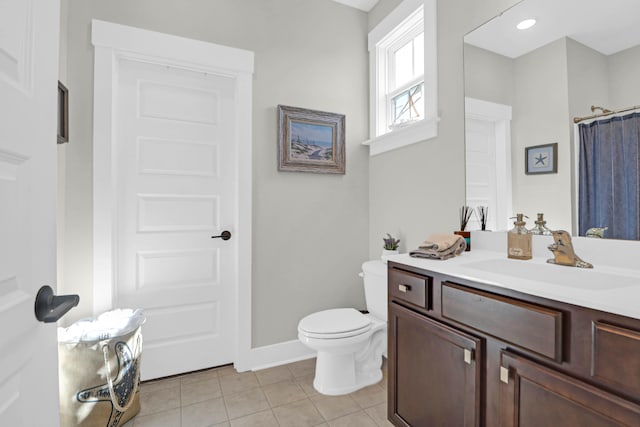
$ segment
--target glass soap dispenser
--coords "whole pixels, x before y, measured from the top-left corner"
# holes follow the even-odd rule
[[[552,234],[551,230],[547,227],[546,226],[546,222],[543,217],[544,213],[538,213],[537,215],[537,219],[535,222],[535,226],[530,230],[531,234],[538,235],[550,235]]]
[[[508,258],[523,260],[528,260],[532,258],[532,235],[525,227],[526,223],[523,219],[524,215],[520,213],[515,217],[514,228],[507,233],[508,239]]]

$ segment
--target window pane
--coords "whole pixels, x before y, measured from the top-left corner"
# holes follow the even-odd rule
[[[409,81],[413,78],[413,41],[411,40],[395,52],[394,57],[395,74],[394,89]]]
[[[411,121],[423,118],[424,112],[423,89],[424,83],[422,82],[400,93],[391,99],[391,115],[392,120],[391,127],[396,126],[402,123]]]
[[[424,74],[424,33],[420,33],[419,35],[414,38],[414,76],[418,76]]]

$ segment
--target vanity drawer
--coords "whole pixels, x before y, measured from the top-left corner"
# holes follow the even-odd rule
[[[529,350],[559,362],[562,362],[562,312],[533,304],[465,287],[447,282],[442,283],[442,316],[486,333],[507,342]]]
[[[591,376],[636,395],[640,396],[640,331],[625,328],[596,321],[592,323],[592,347]]]
[[[419,275],[396,269],[390,269],[388,278],[389,294],[389,299],[401,300],[428,310],[432,309],[432,277]]]

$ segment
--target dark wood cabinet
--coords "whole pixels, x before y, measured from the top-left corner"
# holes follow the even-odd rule
[[[457,426],[474,427],[479,426],[480,394],[481,382],[479,364],[481,367],[482,348],[480,339],[453,329],[396,304],[391,304],[389,310],[389,367],[389,388],[393,389],[392,398],[388,401],[390,417],[395,424],[401,426]]]
[[[552,369],[537,364],[523,357],[503,352],[501,366],[503,372],[500,391],[501,427],[579,426],[584,427],[640,427],[640,406],[630,402],[610,393]]]
[[[388,346],[388,418],[395,426],[435,427],[461,427],[474,426],[497,427],[612,427],[640,427],[640,320],[547,299],[496,286],[478,283],[462,278],[448,276],[390,261],[388,280],[389,291]]]

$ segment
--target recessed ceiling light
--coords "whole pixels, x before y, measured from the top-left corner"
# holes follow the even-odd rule
[[[521,30],[525,30],[530,28],[536,24],[536,20],[534,19],[526,19],[517,24],[517,29]]]

